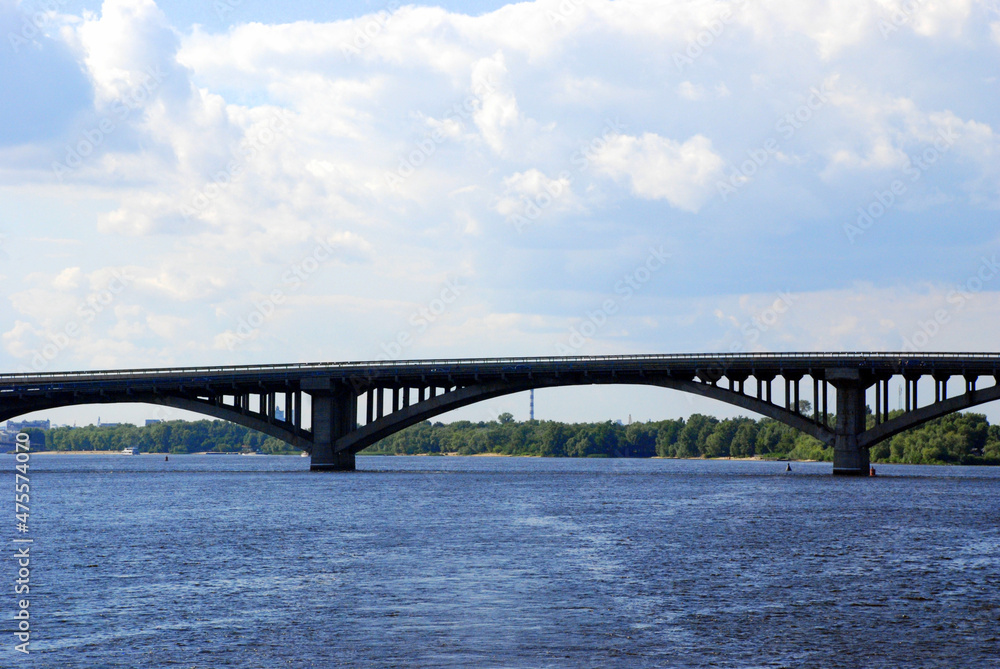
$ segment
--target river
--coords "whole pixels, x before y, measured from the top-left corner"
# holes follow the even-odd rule
[[[8,496],[0,612],[5,622],[0,659],[3,667],[762,667],[997,667],[1000,655],[1000,468],[881,465],[878,478],[833,478],[830,464],[777,462],[441,457],[359,457],[355,474],[308,473],[308,459],[298,457],[65,455],[32,454],[29,534],[14,531],[14,456],[0,456],[0,495]],[[15,651],[14,538],[31,537],[30,655]]]

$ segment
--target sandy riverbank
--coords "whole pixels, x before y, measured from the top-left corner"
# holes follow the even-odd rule
[[[654,456],[645,459],[726,460],[743,461],[780,462],[822,462],[817,460],[793,460],[762,458],[758,456],[733,458],[722,457],[718,458],[668,458],[660,456]],[[461,457],[543,457],[536,455],[522,455],[498,453],[481,453],[465,455],[455,452],[446,452],[444,453],[429,453],[413,454],[409,457],[451,456]],[[41,451],[31,451],[32,455],[46,454],[61,455],[99,455],[103,454],[116,455],[122,455],[121,451]],[[147,456],[192,455],[242,455],[236,452],[205,452],[183,453],[144,452],[139,455]],[[391,457],[404,454],[384,454],[374,453],[370,454],[361,452],[358,457],[377,456],[387,456]],[[302,457],[300,452],[280,454],[255,454],[256,456],[275,455],[295,456]]]

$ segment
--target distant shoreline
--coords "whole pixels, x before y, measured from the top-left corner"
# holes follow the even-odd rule
[[[604,457],[596,458],[561,456],[552,456],[544,459],[586,460],[591,459],[618,460],[672,460],[703,461],[734,461],[788,463],[822,463],[833,464],[828,461],[811,459],[763,458],[758,456],[742,457],[715,457],[711,458],[699,457],[681,458],[657,456],[642,458],[625,457],[621,458]],[[440,453],[395,454],[391,453],[358,453],[356,457],[507,457],[544,458],[540,455],[492,453],[460,454],[456,452]],[[61,455],[124,455],[119,451],[33,451],[32,455],[46,454]],[[141,456],[182,456],[221,455],[238,456],[243,454],[237,452],[205,452],[183,453],[145,452]],[[302,457],[301,452],[280,454],[266,453],[256,453],[251,457]],[[938,463],[929,466],[990,466],[988,465],[963,465],[948,463]],[[894,463],[882,462],[875,465],[892,464],[927,464],[925,463]],[[11,452],[0,455],[15,455]],[[124,457],[137,457],[133,455]]]
[[[402,454],[386,453],[363,453],[357,453],[358,457],[508,457],[542,458],[545,456],[526,454],[488,453],[462,454],[455,452]],[[818,460],[795,460],[762,458],[758,456],[727,458],[729,457],[706,458],[702,457],[678,458],[655,456],[644,458],[615,458],[609,457],[593,458],[562,456],[553,456],[545,459],[571,459],[575,460],[596,459],[624,459],[643,460],[647,459],[666,460],[698,460],[767,461],[822,462]],[[123,455],[121,451],[113,450],[102,450],[98,451],[90,450],[40,450],[32,451],[32,455],[46,454],[61,455]],[[171,456],[203,455],[236,456],[245,454],[238,452],[201,451],[189,453],[141,452],[140,456],[158,455]],[[301,451],[291,453],[253,453],[252,457],[277,456],[290,456],[301,457]],[[127,457],[137,457],[132,455]]]
[[[46,454],[67,455],[99,455],[103,454],[116,455],[123,455],[122,451],[118,450],[83,451],[81,450],[36,450],[31,452],[32,455]],[[207,451],[188,453],[152,452],[147,451],[138,454],[142,456],[153,455],[175,456],[190,455],[242,455],[242,452],[213,452]],[[285,453],[273,454],[255,453],[254,456],[268,456],[272,455],[291,456],[301,457],[299,452],[294,452],[290,453]],[[136,457],[134,454],[127,457]]]
[[[739,457],[691,457],[685,458],[658,456],[642,457],[605,457],[542,456],[533,454],[483,453],[467,454],[462,454],[455,452],[429,453],[400,454],[390,453],[362,453],[357,453],[358,457],[378,456],[389,457],[516,457],[548,459],[566,459],[577,460],[600,459],[641,460],[660,460],[733,461],[784,462],[828,462],[823,460],[809,459],[769,458],[757,456]]]
[[[388,436],[358,455],[391,455],[454,456],[460,453],[480,457],[598,457],[616,458],[723,459],[768,461],[833,462],[833,447],[776,420],[740,417],[724,420],[698,414],[683,418],[625,424],[608,421],[593,423],[564,423],[553,421],[516,422],[509,413],[498,416],[495,422],[458,421],[447,424],[425,421]],[[137,445],[145,452],[189,454],[192,448],[208,448],[213,455],[251,450],[261,454],[301,456],[289,443],[225,421],[186,421],[176,420],[140,427],[128,425],[70,428],[63,427],[41,430],[35,451],[72,452],[89,455],[121,451],[123,446]],[[870,453],[872,462],[1000,466],[1000,425],[990,425],[984,414],[959,413],[925,423],[872,446]],[[86,445],[86,451],[71,450]]]

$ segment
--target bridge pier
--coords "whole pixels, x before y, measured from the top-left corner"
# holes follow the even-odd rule
[[[838,435],[835,440],[833,471],[833,475],[864,476],[869,475],[870,459],[869,449],[857,447],[857,436]]]
[[[312,392],[312,431],[313,443],[310,467],[310,471],[355,471],[355,453],[348,451],[337,451],[334,446],[337,440],[353,431],[356,427],[357,411],[357,395],[348,389],[333,393],[321,392]]]
[[[318,458],[314,450],[310,466],[310,471],[356,471],[356,466],[355,455],[353,452],[341,451],[333,451],[323,454]]]
[[[870,463],[870,454],[868,449],[859,447],[859,438],[866,430],[866,409],[865,392],[870,383],[857,369],[834,369],[827,372],[827,380],[833,384],[836,389],[837,413],[836,417],[833,470],[833,475],[868,476]]]

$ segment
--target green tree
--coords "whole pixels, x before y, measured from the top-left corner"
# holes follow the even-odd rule
[[[719,421],[716,418],[699,414],[693,414],[679,434],[677,449],[677,456],[684,458],[699,457],[704,455],[707,438],[714,430]]]
[[[660,457],[677,457],[677,445],[679,438],[681,432],[685,426],[684,419],[662,421],[658,425],[656,440],[656,454]]]
[[[756,451],[756,442],[758,434],[758,429],[755,422],[747,420],[737,429],[730,447],[730,452],[733,457],[751,457],[755,455]]]
[[[730,455],[731,451],[731,447],[737,432],[742,425],[744,421],[743,419],[727,419],[717,423],[711,433],[707,438],[704,445],[704,455],[707,457],[726,457]]]
[[[627,427],[620,445],[624,450],[625,457],[638,457],[642,458],[651,457],[656,454],[657,432],[650,423],[633,423]]]

